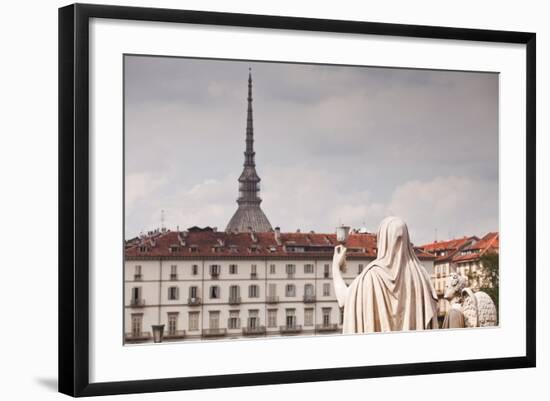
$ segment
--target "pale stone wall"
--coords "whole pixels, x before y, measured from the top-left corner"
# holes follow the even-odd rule
[[[218,328],[225,333],[221,338],[235,338],[243,336],[243,328],[247,327],[250,314],[257,314],[257,325],[266,330],[264,335],[275,336],[287,335],[281,332],[281,327],[286,325],[288,311],[294,313],[296,326],[301,326],[301,330],[292,335],[332,334],[341,332],[341,320],[340,309],[336,301],[332,279],[331,257],[306,259],[229,259],[137,260],[127,260],[124,267],[125,277],[125,334],[132,334],[132,316],[141,316],[142,331],[152,334],[152,325],[165,324],[165,333],[169,332],[169,315],[174,316],[175,331],[185,331],[185,336],[164,339],[168,341],[179,341],[218,338],[203,336],[211,329],[210,312],[219,312]],[[362,260],[348,260],[347,270],[342,274],[348,285],[373,259],[366,258]],[[198,305],[189,304],[190,287],[197,287],[196,297],[201,299]],[[198,312],[198,328],[190,330],[189,315]],[[230,303],[231,286],[238,286],[240,299]],[[431,275],[434,269],[433,261],[422,260],[422,264]],[[219,287],[219,298],[210,298],[210,289],[213,285]],[[275,325],[270,328],[268,320],[269,311],[276,315]],[[251,297],[248,290],[251,285],[257,286],[258,297]],[[138,303],[132,301],[134,288],[139,288],[140,299]],[[296,286],[294,297],[286,293],[287,284]],[[212,276],[210,266],[220,265],[219,275]],[[238,323],[234,329],[229,328],[230,316],[236,317]],[[176,299],[169,299],[170,287],[176,287]],[[311,297],[305,297],[306,285],[311,285]],[[294,274],[287,274],[287,265],[294,265]],[[134,339],[128,342],[152,341],[148,338]],[[230,273],[230,265],[237,265],[235,273]],[[136,275],[136,266],[141,266],[140,275]],[[324,284],[328,284],[328,295],[324,290]],[[311,313],[306,320],[306,313]],[[275,293],[268,292],[274,288]]]

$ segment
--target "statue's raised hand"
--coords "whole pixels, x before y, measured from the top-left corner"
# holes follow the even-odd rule
[[[343,245],[339,245],[335,247],[335,249],[333,259],[333,265],[337,265],[342,271],[345,271],[346,261],[346,257],[347,247],[346,249]]]

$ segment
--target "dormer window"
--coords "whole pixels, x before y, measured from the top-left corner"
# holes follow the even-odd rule
[[[139,252],[146,253],[144,252],[148,252],[149,248],[148,250],[148,247],[144,246],[140,246],[139,248]]]
[[[194,245],[191,245],[189,249],[191,253],[195,253],[198,252],[198,246]]]
[[[179,247],[177,245],[174,245],[170,246],[170,251],[171,253],[175,253],[179,251]]]

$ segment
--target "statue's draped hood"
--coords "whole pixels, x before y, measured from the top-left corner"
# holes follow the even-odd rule
[[[438,327],[437,318],[437,296],[426,271],[415,254],[409,239],[408,229],[404,221],[397,217],[387,217],[381,223],[377,235],[378,245],[377,258],[367,266],[349,287],[345,302],[343,329],[343,333],[354,333],[429,329]]]

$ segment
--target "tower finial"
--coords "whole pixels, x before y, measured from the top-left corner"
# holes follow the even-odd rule
[[[254,157],[255,153],[253,147],[254,140],[253,135],[253,127],[252,90],[252,85],[251,68],[249,67],[248,89],[247,106],[247,115],[246,136],[246,140],[245,161],[244,166],[255,166],[255,162]]]

